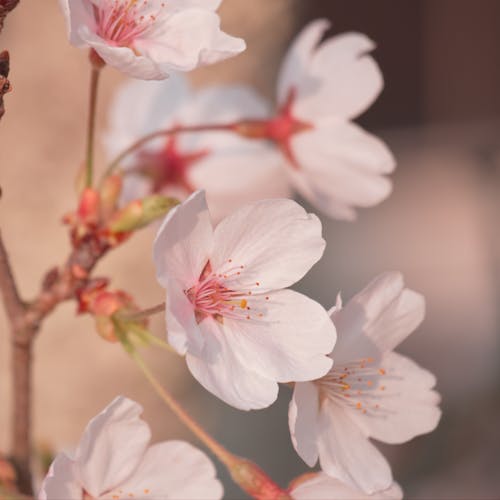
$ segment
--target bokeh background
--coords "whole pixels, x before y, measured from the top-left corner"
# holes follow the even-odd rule
[[[396,0],[225,0],[221,13],[225,30],[245,38],[249,50],[231,61],[190,74],[194,84],[247,81],[271,98],[281,58],[294,34],[311,19],[325,16],[333,21],[331,34],[348,30],[362,31],[377,42],[376,58],[387,80],[383,95],[358,122],[387,140],[398,161],[393,195],[378,207],[362,211],[354,224],[324,220],[328,245],[324,258],[297,287],[329,307],[339,290],[347,299],[380,272],[394,269],[403,271],[407,284],[427,297],[427,319],[399,350],[437,374],[444,414],[437,431],[402,446],[383,447],[408,498],[500,498],[500,336],[500,235],[498,224],[500,209],[500,2],[493,0],[421,0],[413,3]],[[0,46],[11,50],[13,93],[6,97],[7,113],[0,125],[0,183],[4,192],[0,205],[0,222],[23,294],[28,298],[37,291],[43,271],[61,262],[70,248],[60,218],[75,206],[74,178],[83,153],[88,77],[86,54],[69,46],[56,0],[23,0],[8,18]],[[120,349],[95,336],[90,318],[74,316],[74,304],[64,304],[46,323],[36,345],[34,426],[37,447],[70,448],[78,439],[85,424],[119,392],[142,402],[156,440],[178,437],[192,439],[147,386]],[[241,413],[216,400],[193,381],[181,359],[158,352],[147,355],[166,383],[201,422],[234,452],[255,460],[282,484],[306,469],[291,448],[287,425],[288,388],[283,388],[278,402],[265,411]],[[161,301],[163,293],[155,281],[150,255],[153,231],[145,230],[106,258],[97,269],[98,274],[113,276],[113,284],[132,292],[145,307]],[[9,409],[9,343],[3,311],[0,315],[0,450],[7,450]],[[106,110],[122,76],[111,68],[105,72],[101,87],[99,127],[106,126]],[[226,479],[226,498],[243,498],[239,490]],[[152,324],[161,333],[161,319]]]

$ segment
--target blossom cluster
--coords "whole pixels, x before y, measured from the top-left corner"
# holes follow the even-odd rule
[[[60,0],[72,45],[91,48],[95,57],[137,79],[126,83],[113,104],[104,143],[111,159],[120,157],[119,188],[114,191],[113,206],[129,222],[135,202],[157,194],[181,200],[180,205],[169,204],[152,246],[158,283],[165,289],[166,342],[184,359],[191,374],[206,390],[238,410],[259,410],[276,402],[280,383],[292,387],[288,418],[291,441],[297,453],[311,469],[319,462],[321,471],[298,477],[284,490],[291,499],[369,498],[400,499],[403,493],[393,478],[390,465],[371,440],[397,445],[434,429],[441,417],[434,376],[394,349],[418,328],[424,317],[426,303],[420,294],[406,287],[401,272],[382,273],[344,305],[339,293],[329,310],[310,297],[290,289],[321,259],[326,245],[319,218],[288,198],[294,189],[324,215],[345,220],[355,219],[355,208],[375,206],[390,194],[394,158],[384,143],[352,122],[371,105],[383,88],[382,74],[370,54],[375,44],[361,33],[349,33],[321,41],[330,24],[323,19],[310,23],[295,39],[280,68],[275,103],[268,103],[251,88],[241,85],[215,87],[193,92],[179,72],[222,60],[244,50],[244,42],[221,31],[216,11],[222,0]],[[120,396],[89,423],[74,455],[58,454],[41,487],[39,499],[222,498],[223,490],[209,457],[185,442],[173,441],[149,445],[150,433],[139,404]],[[120,323],[116,312],[137,313],[135,302],[125,292],[109,293],[106,283],[80,293],[80,305],[96,316],[107,340],[121,341],[131,349],[127,327],[144,334],[146,322]],[[71,223],[76,246],[81,225],[86,236],[90,226],[81,216]],[[107,245],[118,216],[110,215],[105,221]],[[127,155],[119,155],[135,142],[138,146]],[[127,238],[135,227],[127,223]]]

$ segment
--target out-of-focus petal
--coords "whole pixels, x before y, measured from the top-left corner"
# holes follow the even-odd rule
[[[74,465],[73,461],[63,453],[57,455],[51,466],[46,477],[43,482],[38,497],[39,500],[54,500],[58,499],[73,500],[81,500],[83,495],[83,491],[75,474]]]
[[[148,445],[151,434],[148,425],[140,417],[143,408],[136,403],[124,397],[118,397],[102,412],[91,420],[86,429],[75,454],[75,473],[84,489],[95,498],[117,486],[128,478],[139,464]]]
[[[146,452],[140,464],[129,479],[116,490],[106,494],[105,499],[120,498],[190,500],[217,500],[223,498],[223,486],[216,478],[215,467],[206,455],[188,443],[181,441],[169,441],[152,445]]]
[[[331,477],[323,473],[317,473],[310,477],[298,478],[298,483],[291,490],[291,495],[294,500],[393,500],[402,500],[403,496],[403,492],[397,483],[393,483],[388,489],[376,492],[372,494],[367,494],[360,490],[346,484],[336,478]]]

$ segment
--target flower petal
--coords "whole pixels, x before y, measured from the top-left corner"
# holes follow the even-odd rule
[[[314,380],[326,374],[332,366],[332,360],[328,355],[335,345],[336,335],[334,326],[327,313],[319,303],[297,292],[290,290],[282,290],[265,295],[258,295],[247,301],[251,309],[241,319],[225,318],[222,327],[226,333],[228,343],[241,359],[241,363],[264,377],[281,382],[303,381]]]
[[[391,193],[391,181],[381,175],[391,171],[394,167],[394,159],[385,145],[378,139],[353,124],[336,120],[321,124],[318,128],[298,134],[293,139],[291,144],[294,156],[301,168],[297,171],[292,170],[292,178],[298,190],[314,204],[319,206],[333,217],[340,217],[338,206],[349,209],[353,206],[369,207],[379,203]],[[296,182],[299,177],[303,178],[302,182]],[[304,191],[304,184],[310,188]]]
[[[347,119],[355,118],[365,111],[377,98],[383,87],[383,77],[377,64],[368,52],[372,51],[375,45],[371,40],[361,33],[345,33],[326,40],[320,45],[311,58],[308,69],[309,77],[321,82],[312,93],[299,93],[294,110],[297,115],[305,120],[331,116]]]
[[[298,34],[286,55],[280,70],[278,82],[277,100],[279,104],[283,105],[287,99],[291,88],[295,88],[299,90],[301,96],[305,95],[309,92],[314,92],[320,84],[320,80],[312,78],[308,71],[313,52],[321,39],[325,31],[329,29],[330,25],[329,21],[325,19],[317,19],[309,24]]]
[[[382,359],[380,365],[384,371],[384,375],[376,383],[368,395],[371,409],[375,400],[378,408],[369,410],[365,413],[352,409],[348,410],[352,419],[356,421],[365,434],[377,440],[392,444],[403,443],[419,435],[434,431],[439,421],[441,412],[438,406],[440,399],[438,394],[432,390],[436,381],[434,376],[409,359],[396,353],[386,353]]]
[[[148,57],[134,52],[131,48],[111,45],[93,32],[86,26],[81,26],[78,32],[81,39],[89,46],[95,50],[106,63],[133,78],[149,80],[161,80],[168,77],[168,73],[158,65],[155,61]]]
[[[339,362],[352,360],[373,355],[374,346],[380,352],[391,351],[419,326],[425,315],[425,302],[423,296],[411,290],[404,288],[403,276],[397,272],[387,272],[377,277],[364,289],[350,300],[345,307],[335,312],[332,317],[337,329],[339,337],[335,350],[335,359]]]
[[[42,483],[38,498],[40,500],[53,500],[57,499],[74,500],[81,500],[83,495],[83,491],[76,477],[73,462],[65,453],[59,453],[51,465],[47,475]]]
[[[278,393],[278,384],[274,381],[265,378],[244,366],[230,345],[226,333],[222,331],[218,322],[211,318],[207,318],[200,323],[200,329],[204,332],[205,342],[204,351],[199,357],[187,353],[186,358],[187,364],[194,377],[209,391],[230,405],[241,410],[260,409],[268,406],[276,400]]]
[[[180,441],[169,441],[153,445],[146,452],[140,464],[131,477],[124,483],[120,485],[119,491],[113,491],[107,494],[105,498],[151,498],[179,500],[217,500],[222,498],[223,492],[222,484],[216,479],[215,467],[206,455],[196,448],[186,442]]]
[[[293,201],[275,199],[256,202],[243,207],[220,222],[214,231],[214,253],[211,265],[215,272],[223,273],[238,266],[243,266],[237,275],[233,273],[235,289],[255,290],[264,291],[270,289],[284,288],[298,281],[322,256],[326,244],[321,235],[321,223],[315,215],[306,213],[302,207]]]
[[[290,432],[293,445],[298,454],[306,463],[310,467],[314,467],[318,459],[318,449],[317,445],[318,433],[317,425],[319,406],[319,395],[316,386],[310,382],[295,383],[293,395],[290,402],[288,415]]]
[[[172,70],[181,71],[189,71],[201,65],[211,64],[233,56],[245,50],[246,45],[242,39],[231,37],[220,30],[220,17],[212,11],[199,8],[188,8],[175,12],[166,18],[160,31],[155,30],[146,38],[136,41],[135,47],[138,51],[157,63],[166,73]]]
[[[392,475],[390,467],[386,460],[365,435],[342,406],[327,399],[322,402],[318,427],[318,434],[320,438],[318,444],[321,468],[329,475],[338,478],[352,486],[360,489],[369,494],[389,488],[392,483]]]
[[[108,130],[104,139],[108,155],[113,158],[134,142],[143,136],[171,125],[174,120],[174,114],[178,112],[181,105],[190,99],[190,89],[186,78],[178,74],[162,81],[130,80],[120,87],[114,98],[110,111]],[[147,144],[147,149],[155,149],[159,145],[155,140]],[[160,144],[165,144],[165,138],[160,138]]]
[[[166,322],[168,342],[174,347],[179,354],[184,355],[188,350],[192,353],[199,354],[203,347],[204,343],[204,337],[197,323],[193,306],[184,292],[182,285],[174,280],[169,280],[166,287],[167,291],[166,300]]]
[[[400,500],[403,498],[403,492],[397,483],[393,483],[388,489],[374,493],[370,495],[348,485],[336,478],[331,477],[323,473],[317,473],[310,477],[298,478],[299,482],[291,491],[292,498],[295,500],[330,500],[334,498],[337,500]]]
[[[92,496],[96,498],[107,491],[117,486],[128,478],[139,464],[148,445],[151,435],[149,427],[140,417],[142,407],[129,399],[119,396],[105,410],[91,420],[86,429],[75,454],[75,472],[85,490]]]
[[[162,286],[166,288],[168,279],[175,279],[183,285],[183,289],[189,289],[198,279],[211,254],[213,242],[213,232],[204,192],[197,191],[181,204],[170,211],[164,220],[156,236],[153,251],[157,279]]]
[[[82,25],[93,26],[95,23],[89,2],[85,0],[59,0],[59,4],[65,18],[66,26],[69,40],[71,44],[77,47],[84,47],[87,43],[79,36],[79,30]]]

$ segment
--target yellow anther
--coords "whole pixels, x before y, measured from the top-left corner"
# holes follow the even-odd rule
[[[243,299],[240,302],[240,308],[245,309],[247,306],[247,300]]]

